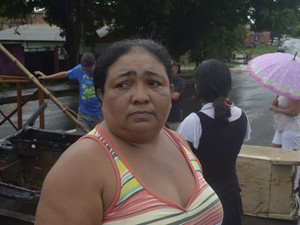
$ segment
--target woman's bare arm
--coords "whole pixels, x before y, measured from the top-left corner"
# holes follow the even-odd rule
[[[98,225],[102,223],[103,210],[101,176],[97,173],[102,170],[99,167],[99,160],[97,156],[95,157],[94,152],[99,151],[99,145],[94,143],[95,147],[85,140],[78,142],[67,150],[56,163],[48,174],[44,182],[36,214],[35,225],[63,225],[67,224],[78,225]]]
[[[270,110],[275,112],[284,114],[290,116],[295,116],[299,115],[300,111],[300,100],[297,100],[289,99],[289,106],[287,108],[283,108],[276,105],[277,104],[272,104],[270,108]]]

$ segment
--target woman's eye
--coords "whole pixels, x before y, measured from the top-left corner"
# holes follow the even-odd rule
[[[148,84],[148,85],[152,87],[156,87],[160,86],[160,82],[159,82],[152,80],[153,81],[149,81]]]
[[[121,83],[120,83],[116,85],[116,88],[121,89],[123,89],[129,86],[129,84],[125,82]]]

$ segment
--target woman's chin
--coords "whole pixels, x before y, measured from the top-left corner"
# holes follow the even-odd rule
[[[132,126],[129,127],[131,128],[125,127],[127,128],[123,129],[125,135],[129,137],[133,136],[137,137],[134,139],[150,139],[154,137],[159,133],[163,126],[162,124],[155,124],[143,123],[139,123]]]

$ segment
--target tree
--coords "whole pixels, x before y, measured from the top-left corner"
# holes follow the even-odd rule
[[[297,0],[200,0],[150,0],[146,1],[134,0],[59,0],[18,0],[14,1],[2,0],[0,8],[0,16],[7,15],[16,17],[25,15],[35,7],[45,7],[47,14],[46,20],[51,24],[61,27],[66,38],[65,48],[69,55],[72,66],[78,61],[79,49],[82,44],[91,45],[96,41],[96,29],[100,27],[105,23],[110,26],[110,32],[102,41],[113,41],[121,39],[134,37],[151,38],[160,42],[168,48],[172,56],[178,60],[179,56],[190,50],[196,59],[201,60],[207,58],[230,58],[233,51],[244,44],[245,31],[244,25],[249,22],[249,15],[255,21],[254,25],[256,29],[272,28],[273,33],[280,33],[295,20]]]
[[[176,49],[176,45],[182,49],[186,49],[189,44],[196,61],[201,61],[207,58],[218,58],[222,59],[230,57],[233,51],[244,42],[245,31],[243,27],[247,22],[247,10],[248,8],[247,1],[239,0],[230,0],[226,1],[218,0],[204,1],[206,0],[191,1],[189,6],[184,2],[177,0],[178,5],[177,10],[173,15],[173,27],[177,26],[177,34],[174,36],[181,35],[183,43],[179,45],[174,39],[172,46]],[[178,16],[177,19],[174,17]]]
[[[299,12],[298,8],[300,4],[300,0],[251,0],[251,7],[250,14],[251,18],[254,22],[252,28],[256,31],[261,31],[268,30],[272,32],[272,37],[277,36],[280,38],[282,34],[286,33],[288,28],[297,24],[298,16]]]
[[[167,46],[172,56],[177,58],[188,50],[191,50],[198,59],[201,54],[201,58],[214,57],[212,56],[221,58],[230,55],[232,51],[244,41],[244,30],[240,27],[248,22],[247,15],[249,5],[247,0],[213,0],[209,1],[205,0],[167,0],[163,1],[155,0],[142,1],[132,0],[120,0],[115,2],[115,24],[112,35],[117,34],[122,35],[144,37],[150,37],[159,41]]]
[[[99,0],[56,0],[18,0],[14,1],[6,0],[2,0],[0,7],[0,17],[17,18],[25,18],[37,7],[46,9],[46,16],[45,20],[50,24],[58,25],[63,31],[61,35],[67,37],[64,46],[68,54],[70,67],[77,64],[79,60],[80,48],[83,43],[88,42],[90,43],[96,36],[96,30],[103,25],[105,20],[109,20],[110,16],[109,11],[111,10],[110,5],[111,1]]]
[[[73,67],[78,62],[79,58],[80,48],[82,44],[91,40],[96,37],[96,30],[100,27],[104,25],[105,20],[109,19],[109,15],[107,12],[110,10],[109,1],[101,0],[103,1],[89,0],[42,0],[43,3],[46,8],[46,19],[50,24],[54,24],[60,27],[64,31],[63,35],[67,38],[64,46],[70,57],[70,62]]]

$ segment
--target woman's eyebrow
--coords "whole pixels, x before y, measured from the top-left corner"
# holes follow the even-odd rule
[[[136,72],[132,70],[130,70],[128,71],[119,73],[117,76],[112,79],[113,80],[117,80],[124,77],[136,76]]]
[[[161,79],[165,77],[160,73],[155,72],[148,70],[147,71],[146,70],[144,74],[149,77],[154,77],[161,78]]]
[[[119,73],[117,76],[112,79],[112,80],[117,81],[115,80],[121,79],[125,77],[132,77],[137,76],[137,75],[136,71],[132,70],[127,70],[129,71]],[[161,75],[163,74],[161,74],[156,72],[154,72],[150,70],[146,70],[143,74],[144,76],[149,77],[154,77],[162,79],[165,77]]]

